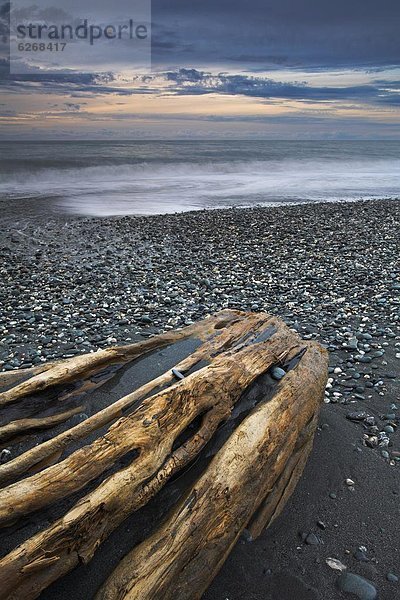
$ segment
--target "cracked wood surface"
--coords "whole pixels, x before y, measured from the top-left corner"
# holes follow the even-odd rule
[[[111,404],[84,421],[56,436],[52,439],[32,448],[20,456],[9,462],[0,466],[0,485],[34,469],[40,469],[42,463],[47,464],[52,457],[57,456],[74,443],[85,438],[95,431],[122,415],[124,411],[162,386],[169,385],[176,380],[171,369],[169,371],[140,387],[131,393]],[[196,334],[201,338],[206,340],[201,347],[174,367],[182,372],[187,372],[202,360],[208,359],[222,352],[248,335],[256,335],[260,328],[265,327],[270,318],[269,316],[243,319],[243,316],[233,311],[223,311],[214,317],[182,331],[181,340],[188,334],[192,335]],[[13,434],[23,430],[25,423],[21,420],[13,423]],[[159,348],[158,342],[154,342],[153,346]]]
[[[240,312],[225,310],[210,318],[179,330],[164,333],[144,341],[124,346],[112,347],[89,354],[85,354],[31,370],[33,376],[0,394],[0,406],[4,406],[12,402],[18,401],[30,394],[42,391],[52,386],[67,383],[93,375],[105,367],[112,364],[131,361],[157,348],[161,348],[194,335],[203,336],[213,328],[224,325],[240,317]],[[0,381],[7,383],[7,374]]]
[[[126,556],[96,596],[96,600],[127,599],[132,600],[183,599],[192,600],[200,598],[216,574],[252,515],[275,484],[287,465],[290,473],[294,471],[290,462],[295,449],[298,436],[317,411],[326,385],[326,356],[317,345],[310,344],[298,368],[286,375],[285,382],[271,401],[257,407],[234,432],[204,473],[161,527],[152,535]],[[283,481],[290,485],[290,476]],[[303,448],[303,458],[309,447]],[[279,510],[278,501],[273,505]]]
[[[30,449],[0,467],[0,483],[15,482],[0,489],[0,526],[5,526],[62,500],[81,490],[84,495],[62,516],[15,548],[0,561],[0,599],[37,598],[40,592],[81,562],[89,562],[99,546],[126,518],[149,502],[173,476],[200,455],[208,442],[213,440],[220,425],[231,418],[245,391],[273,366],[300,356],[299,361],[277,385],[271,398],[261,397],[252,412],[236,427],[188,495],[189,500],[195,494],[195,510],[180,509],[188,520],[161,525],[149,539],[129,553],[99,593],[97,598],[157,598],[178,586],[178,598],[195,598],[203,592],[195,571],[202,566],[190,552],[197,546],[210,574],[202,580],[206,588],[243,528],[248,526],[254,537],[280,512],[300,476],[312,444],[315,423],[326,380],[326,353],[316,344],[304,342],[278,319],[265,314],[226,310],[180,331],[160,335],[143,342],[62,361],[39,372],[35,369],[27,380],[18,384],[18,378],[8,378],[11,387],[2,394],[3,409],[28,402],[30,395],[88,378],[110,365],[126,364],[157,349],[191,337],[202,340],[202,344],[174,367],[186,377],[178,382],[171,369],[112,403],[77,425]],[[105,426],[109,427],[105,433],[63,458],[62,454],[74,443],[85,444],[85,438]],[[4,426],[17,433],[35,425],[21,419]],[[219,477],[226,477],[227,498],[221,497],[215,465],[219,465]],[[174,546],[168,527],[172,527],[185,548]],[[153,576],[146,564],[139,570],[138,559],[148,561],[157,576]],[[195,579],[192,596],[185,582],[188,576]],[[121,467],[118,461],[129,456],[129,464]],[[84,488],[96,480],[94,489],[86,493]],[[182,438],[197,420],[197,426]],[[171,548],[178,559],[172,560]],[[188,563],[188,570],[178,569]],[[250,501],[243,506],[245,496]]]

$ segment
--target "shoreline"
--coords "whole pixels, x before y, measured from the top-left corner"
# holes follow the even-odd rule
[[[158,218],[176,215],[188,215],[206,212],[221,211],[246,211],[254,209],[268,209],[298,207],[300,206],[362,204],[372,202],[400,202],[400,196],[379,196],[344,199],[336,198],[332,199],[304,200],[281,200],[266,202],[254,203],[247,205],[232,205],[201,208],[158,213],[136,213],[101,215],[93,215],[65,210],[59,211],[60,207],[56,204],[48,206],[49,201],[56,201],[59,196],[49,196],[41,198],[27,197],[15,199],[0,200],[0,207],[2,202],[8,206],[2,206],[3,212],[1,220],[8,228],[21,219],[32,219],[39,220],[43,218],[48,218],[56,220],[106,219],[141,218]],[[28,203],[22,207],[24,214],[22,218],[19,202]],[[32,202],[36,204],[32,207],[28,204]]]
[[[2,369],[12,370],[150,336],[157,332],[182,326],[225,307],[268,312],[279,316],[305,339],[317,340],[330,350],[329,380],[314,447],[303,476],[281,516],[255,543],[242,536],[203,600],[292,600],[294,594],[301,600],[334,600],[349,597],[338,589],[338,574],[325,563],[330,556],[346,564],[348,571],[371,581],[381,600],[392,600],[399,592],[400,582],[388,579],[389,574],[400,578],[400,568],[394,551],[400,544],[397,513],[400,494],[400,388],[398,378],[400,359],[400,292],[398,254],[398,233],[400,229],[400,200],[369,201],[301,204],[273,208],[221,209],[139,217],[24,218],[4,229],[0,236],[0,275],[4,284],[0,291],[0,357]],[[87,600],[86,579],[98,577],[110,551],[117,560],[118,546],[105,544],[89,565],[82,565],[42,595],[47,598]],[[346,485],[346,479],[354,480],[354,486]]]

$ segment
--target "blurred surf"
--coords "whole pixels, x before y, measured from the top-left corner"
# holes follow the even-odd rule
[[[105,216],[129,214],[151,214],[234,206],[250,206],[256,204],[327,201],[396,197],[400,196],[400,142],[314,142],[250,141],[136,142],[12,142],[0,144],[0,202],[17,203],[23,212],[24,200],[43,202],[47,198],[51,207],[78,214]]]

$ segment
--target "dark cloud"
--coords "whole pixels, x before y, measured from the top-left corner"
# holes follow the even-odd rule
[[[365,104],[382,104],[396,106],[400,106],[400,81],[380,79],[376,82],[363,85],[324,86],[310,85],[305,82],[286,83],[269,77],[220,73],[181,68],[183,69],[164,71],[147,75],[137,75],[121,81],[114,74],[67,74],[60,76],[50,74],[48,78],[35,76],[33,81],[23,76],[8,82],[8,89],[22,92],[65,94],[72,98],[81,98],[98,95],[111,95],[128,96],[140,94],[157,95],[196,96],[213,94],[251,97],[267,101],[275,99],[300,101],[306,103],[347,101]]]
[[[372,68],[400,64],[400,0],[315,0],[246,0],[203,0],[199,3],[186,0],[152,0],[152,60],[156,69],[181,68],[188,67],[207,68],[224,66],[241,67],[245,70],[266,70],[279,68],[326,69],[349,67]],[[9,3],[0,3],[0,38],[7,35],[7,14]],[[94,21],[101,16],[103,2],[91,3],[91,17]],[[135,17],[135,4],[126,0],[126,18]],[[121,59],[126,63],[131,47],[127,44],[120,47]],[[107,56],[105,47],[105,54],[99,53],[99,71]]]
[[[400,93],[395,92],[394,84],[400,89],[400,82],[392,82],[390,87],[383,83],[365,85],[336,87],[332,86],[311,86],[301,82],[293,83],[286,83],[263,77],[257,77],[245,75],[215,74],[194,69],[180,69],[176,71],[170,71],[163,74],[167,80],[176,84],[172,89],[177,95],[200,95],[214,93],[229,95],[240,95],[265,99],[272,99],[276,98],[285,99],[321,101],[350,100],[357,100],[361,102],[384,102],[389,104],[400,105]]]
[[[267,69],[282,64],[294,67],[343,66],[350,65],[357,66],[398,64],[400,55],[400,5],[398,0],[318,0],[303,0],[299,3],[292,0],[239,0],[205,0],[195,3],[184,0],[153,0],[152,7],[153,29],[153,61],[158,65],[188,66],[213,65],[232,62],[250,66],[263,64]]]
[[[70,112],[79,112],[81,109],[81,104],[70,102],[65,102],[64,105],[66,110]]]

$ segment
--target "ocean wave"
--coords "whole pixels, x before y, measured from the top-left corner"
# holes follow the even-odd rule
[[[364,197],[388,197],[400,195],[400,159],[329,159],[318,160],[308,157],[275,160],[215,161],[142,162],[134,164],[105,164],[90,167],[26,169],[0,174],[0,198],[7,201],[29,198],[52,198],[64,211],[92,215],[143,214],[167,212],[224,206],[296,201],[310,201],[343,199],[348,200]]]

